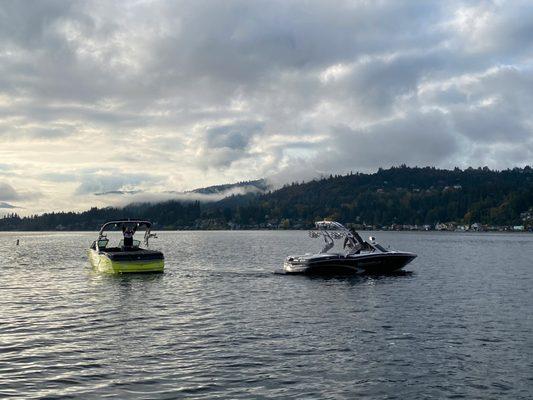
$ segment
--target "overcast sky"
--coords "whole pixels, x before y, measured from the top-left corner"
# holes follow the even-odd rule
[[[529,1],[270,1],[4,1],[0,2],[0,212],[16,211],[22,214],[55,210],[77,210],[143,198],[156,198],[166,191],[179,191],[215,184],[267,177],[278,183],[306,179],[322,174],[372,170],[400,164],[447,167],[487,166],[500,169],[533,163],[533,2]],[[129,194],[101,194],[126,190]]]

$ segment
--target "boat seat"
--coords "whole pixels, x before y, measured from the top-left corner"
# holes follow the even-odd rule
[[[131,250],[135,250],[139,249],[140,245],[141,242],[138,240],[133,239],[133,244],[130,248]],[[124,242],[124,240],[120,240],[118,248],[125,249]]]

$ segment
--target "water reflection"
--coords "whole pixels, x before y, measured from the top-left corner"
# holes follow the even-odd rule
[[[406,270],[384,275],[279,276],[284,257],[309,243],[303,232],[162,232],[158,242],[167,259],[164,274],[105,275],[91,269],[84,250],[94,238],[94,233],[29,234],[15,247],[12,234],[0,234],[0,264],[0,394],[31,398],[57,398],[65,395],[75,398],[253,398],[423,398],[531,398],[531,373],[533,320],[528,317],[531,303],[533,236],[474,236],[406,233],[380,233],[380,238],[398,248],[410,249],[420,255]]]
[[[346,282],[354,285],[364,283],[371,281],[376,283],[383,282],[388,282],[395,279],[406,278],[411,278],[415,275],[415,271],[404,271],[404,270],[385,273],[374,274],[368,273],[338,273],[340,272],[324,273],[292,274],[287,274],[282,270],[278,270],[273,273],[280,275],[285,275],[289,278],[301,277],[313,281],[333,281]]]

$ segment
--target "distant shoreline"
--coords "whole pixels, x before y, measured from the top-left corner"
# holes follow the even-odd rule
[[[522,231],[505,230],[499,231],[489,230],[491,231],[473,231],[451,230],[420,230],[398,229],[393,230],[381,229],[357,229],[358,232],[395,232],[428,233],[451,234],[458,234],[462,233],[467,234],[531,234],[533,231],[526,230]],[[264,232],[275,231],[279,232],[300,231],[306,231],[313,230],[312,228],[306,229],[272,229],[251,228],[247,229],[153,229],[153,232],[244,232],[253,231]],[[98,229],[93,230],[0,230],[0,234],[5,233],[92,233],[99,233]]]
[[[347,227],[359,230],[368,229],[408,231],[523,231],[533,229],[533,169],[529,166],[493,172],[489,168],[444,170],[431,167],[408,167],[404,165],[369,173],[353,173],[319,178],[306,182],[288,184],[276,189],[265,186],[252,193],[230,195],[217,201],[183,200],[177,199],[161,202],[131,203],[122,207],[95,207],[79,212],[52,212],[21,217],[15,211],[0,217],[0,230],[28,231],[33,230],[95,230],[107,221],[131,218],[140,218],[152,221],[154,229],[183,230],[251,230],[306,229],[314,227],[314,221],[326,219],[344,222]],[[213,192],[214,188],[204,188],[200,190]]]

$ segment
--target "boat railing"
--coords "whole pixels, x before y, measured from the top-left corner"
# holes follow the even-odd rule
[[[149,245],[149,240],[152,238],[157,238],[157,234],[151,232],[152,223],[150,221],[142,220],[134,220],[128,219],[126,220],[118,220],[106,222],[101,228],[99,232],[97,241],[98,243],[102,240],[108,240],[105,231],[115,230],[113,228],[117,229],[122,229],[129,228],[133,230],[133,235],[138,228],[144,228],[144,234],[143,241],[147,248]],[[137,240],[133,240],[136,244],[136,248],[140,246],[141,241]],[[120,241],[119,247],[123,247],[123,241]],[[103,246],[97,246],[101,248],[106,248]]]
[[[310,230],[308,233],[311,238],[316,238],[323,237],[325,242],[324,246],[320,253],[326,253],[333,248],[334,240],[348,239],[346,240],[344,247],[346,254],[355,254],[362,251],[367,252],[387,252],[391,251],[384,248],[376,242],[374,237],[370,237],[368,241],[363,240],[357,232],[350,230],[340,223],[333,221],[319,221],[315,223],[316,229],[314,230]]]

